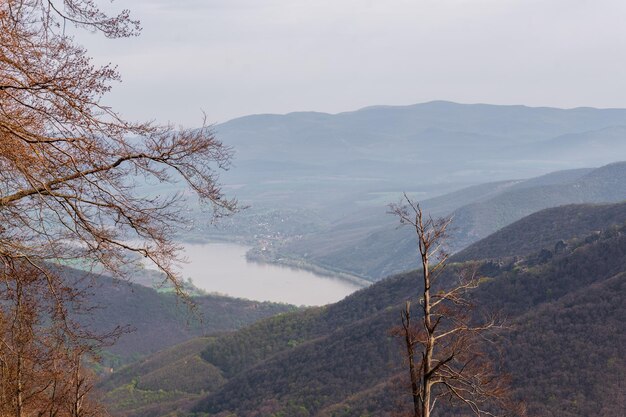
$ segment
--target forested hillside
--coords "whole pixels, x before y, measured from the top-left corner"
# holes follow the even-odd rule
[[[592,170],[582,169],[557,172],[523,181],[511,181],[491,183],[472,187],[424,201],[422,207],[434,216],[453,216],[450,250],[457,251],[530,214],[546,208],[569,204],[621,202],[626,198],[626,162],[612,164]],[[380,206],[374,215],[370,209],[366,215],[358,214],[349,216],[328,226],[326,230],[297,239],[290,240],[276,251],[282,256],[304,258],[310,262],[324,266],[329,269],[348,272],[375,280],[410,269],[413,264],[415,251],[414,238],[410,230],[396,230],[397,220],[386,213],[385,207]]]
[[[84,272],[67,270],[66,275],[78,277],[88,285],[84,301],[88,307],[88,312],[77,316],[78,322],[91,331],[108,332],[118,326],[129,329],[111,346],[107,347],[104,355],[105,365],[115,367],[182,342],[194,337],[230,331],[243,327],[261,319],[283,312],[296,310],[295,306],[266,302],[261,302],[208,294],[193,296],[194,310],[192,310],[172,293],[162,292],[140,285],[116,280],[106,276],[91,277]]]
[[[112,375],[107,384],[109,401],[116,404],[119,415],[164,415],[177,408],[186,407],[198,415],[247,417],[258,416],[386,416],[400,409],[409,402],[399,341],[390,336],[389,329],[398,323],[401,304],[409,297],[415,298],[418,290],[416,271],[388,278],[333,305],[280,315],[227,335],[197,341],[180,355],[201,364],[193,378],[198,383],[186,382],[176,391],[172,389],[172,380],[178,377],[166,357],[175,353],[176,349]],[[504,230],[491,243],[483,245],[491,254],[469,258],[490,258],[480,262],[481,285],[474,295],[480,305],[507,316],[510,328],[501,335],[500,345],[504,348],[505,367],[511,373],[515,397],[524,400],[531,415],[578,416],[582,415],[621,416],[624,408],[624,390],[620,388],[626,369],[624,358],[626,327],[626,220],[622,205],[606,206],[570,206],[542,211]],[[540,236],[544,222],[574,213],[582,213],[579,227],[574,219],[561,233],[554,229],[548,236]],[[162,398],[150,411],[141,408],[140,396],[158,395]],[[501,248],[498,243],[518,239],[519,228],[528,229],[520,245]],[[529,250],[524,241],[536,239],[545,247]],[[463,263],[455,263],[448,273],[463,267]]]
[[[455,254],[452,259],[459,262],[471,260],[492,259],[515,256],[525,256],[543,249],[554,251],[562,250],[562,240],[586,237],[592,233],[599,232],[613,224],[618,224],[626,218],[626,202],[622,203],[597,205],[587,204],[575,204],[546,209],[528,216],[514,223],[471,245],[465,249]]]

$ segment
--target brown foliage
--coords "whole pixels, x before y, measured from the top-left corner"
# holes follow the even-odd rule
[[[95,358],[95,349],[117,336],[119,329],[107,335],[91,335],[78,327],[68,318],[70,306],[76,309],[80,302],[80,293],[70,286],[65,285],[61,278],[48,271],[37,269],[23,260],[5,264],[0,267],[0,416],[73,416],[101,416],[101,409],[87,397],[93,387],[91,372],[85,368],[85,361]]]
[[[127,10],[113,17],[103,13],[93,0],[0,0],[0,271],[1,275],[0,348],[2,415],[58,415],[85,416],[93,414],[85,405],[84,395],[90,390],[82,365],[85,356],[105,340],[78,328],[68,317],[68,308],[79,308],[79,290],[59,277],[49,265],[70,260],[104,268],[111,273],[124,277],[125,266],[138,255],[148,259],[164,272],[179,294],[184,296],[180,278],[171,267],[177,260],[177,247],[171,233],[183,223],[182,195],[149,197],[139,186],[147,182],[165,183],[184,182],[217,216],[235,210],[235,202],[224,197],[217,183],[217,172],[228,167],[231,151],[214,137],[210,129],[187,130],[147,123],[128,122],[102,103],[103,96],[119,78],[114,68],[93,66],[85,50],[64,32],[68,24],[98,32],[110,38],[133,36],[139,33],[139,23],[131,19]]]
[[[229,165],[230,150],[219,142],[207,128],[192,131],[147,123],[133,123],[122,120],[114,111],[100,103],[102,96],[119,77],[112,67],[94,67],[82,48],[74,44],[73,39],[63,35],[58,21],[68,21],[102,31],[108,36],[128,36],[135,23],[129,20],[127,13],[111,18],[104,16],[91,1],[65,0],[62,4],[69,15],[59,13],[60,5],[42,0],[4,0],[0,5],[0,222],[0,257],[43,260],[73,258],[90,259],[118,273],[130,251],[148,258],[158,266],[179,289],[178,277],[171,268],[177,249],[171,240],[172,231],[181,223],[180,197],[148,197],[137,190],[137,184],[150,180],[160,182],[184,181],[202,201],[213,206],[217,215],[234,209],[234,202],[224,198],[218,185],[216,171]],[[145,242],[133,245],[130,241]]]

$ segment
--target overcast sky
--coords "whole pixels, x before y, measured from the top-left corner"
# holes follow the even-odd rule
[[[79,33],[78,40],[85,44],[98,63],[116,63],[124,79],[105,100],[129,119],[153,119],[194,127],[201,123],[203,109],[212,124],[252,113],[282,113],[311,110],[334,113],[376,104],[409,104],[434,100],[565,107],[626,107],[626,0],[186,0],[116,0],[115,7],[130,8],[143,25],[142,37],[124,40],[107,40],[98,35]]]

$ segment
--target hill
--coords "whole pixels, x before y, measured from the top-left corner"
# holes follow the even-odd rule
[[[561,140],[569,145],[586,146],[590,137],[602,142],[604,129],[611,142],[625,122],[626,111],[622,109],[603,109],[581,108],[568,110],[551,108],[532,108],[524,106],[505,106],[478,104],[463,104],[440,101],[404,106],[374,106],[351,112],[332,114],[309,112],[299,112],[282,115],[253,115],[235,119],[215,127],[216,133],[237,150],[241,161],[288,161],[316,166],[349,160],[364,161],[404,160],[408,161],[423,160],[438,152],[441,146],[448,148],[456,145],[463,152],[469,150],[477,155],[487,146],[501,151],[514,145],[548,143],[557,146]],[[577,135],[575,139],[568,140],[568,135]],[[456,159],[455,152],[446,152]]]
[[[618,160],[623,153],[626,109],[571,109],[539,108],[456,103],[437,101],[407,106],[378,106],[337,114],[303,112],[280,115],[250,115],[212,127],[217,136],[235,152],[232,169],[221,177],[227,191],[249,207],[233,221],[226,220],[217,228],[209,224],[205,214],[193,212],[194,227],[181,233],[181,238],[190,240],[235,239],[263,247],[277,247],[277,254],[267,259],[274,260],[290,255],[317,265],[375,279],[403,270],[406,264],[394,269],[394,263],[377,258],[382,248],[376,248],[376,240],[389,244],[383,249],[392,249],[394,244],[380,227],[389,223],[384,220],[385,205],[396,200],[404,190],[422,201],[474,185],[535,177],[551,172],[566,170],[574,174],[583,167],[604,165]],[[471,197],[445,210],[444,214],[476,201]],[[492,229],[463,242],[468,244],[497,229]],[[335,226],[344,228],[345,234],[334,233]],[[361,254],[349,250],[355,245],[362,249]],[[565,183],[567,178],[556,178],[558,183]],[[582,202],[568,200],[557,204]],[[356,259],[353,265],[343,259]],[[299,238],[311,243],[298,243]]]
[[[398,322],[401,305],[407,297],[418,292],[416,286],[418,270],[383,280],[332,305],[284,314],[264,320],[236,332],[198,341],[192,350],[193,360],[201,359],[208,375],[219,369],[219,378],[212,379],[213,385],[200,384],[176,391],[166,388],[177,375],[171,369],[171,360],[160,360],[176,350],[129,368],[115,390],[130,390],[134,383],[146,395],[177,395],[175,399],[162,401],[151,413],[140,413],[128,402],[120,415],[163,415],[185,404],[200,415],[249,417],[256,416],[388,416],[410,400],[402,388],[403,369],[399,341],[389,336],[389,329]],[[616,225],[611,226],[601,220],[608,210],[618,210],[616,206],[579,206],[586,224],[605,224],[602,232],[572,239],[553,233],[554,239],[566,241],[558,251],[528,251],[526,247],[508,248],[507,257],[481,261],[480,272],[485,278],[475,294],[477,302],[508,315],[511,329],[502,334],[501,346],[505,349],[506,367],[511,373],[516,397],[525,399],[531,415],[557,415],[565,417],[583,415],[619,416],[625,400],[618,384],[626,370],[623,353],[626,346],[626,220],[615,215]],[[534,222],[542,223],[541,217],[553,218],[574,212],[570,206],[536,213]],[[161,385],[153,385],[154,363],[159,363]],[[584,226],[565,229],[565,235]],[[463,265],[455,263],[449,273]]]
[[[569,205],[546,209],[528,216],[514,223],[471,245],[453,256],[452,260],[458,262],[473,260],[490,259],[517,256],[525,256],[543,249],[555,251],[555,245],[559,251],[560,241],[585,237],[593,233],[598,232],[614,224],[618,224],[626,221],[626,203],[599,205]]]
[[[130,332],[123,334],[113,346],[108,347],[104,356],[106,366],[114,368],[147,355],[196,337],[230,331],[246,326],[256,321],[283,312],[296,310],[295,306],[266,302],[261,302],[216,295],[199,295],[192,298],[196,310],[192,312],[174,294],[160,292],[144,286],[126,282],[122,282],[106,276],[91,276],[83,272],[67,270],[67,276],[81,277],[81,282],[87,283],[91,286],[86,293],[85,305],[88,309],[87,314],[77,316],[77,320],[84,326],[96,332],[106,333],[118,326],[129,328]]]
[[[583,169],[560,171],[527,180],[495,182],[467,188],[438,197],[422,201],[422,208],[435,217],[453,215],[452,234],[449,242],[451,251],[458,251],[525,216],[546,208],[569,204],[618,202],[626,199],[626,162],[620,162],[593,169]],[[415,264],[414,238],[410,230],[397,230],[397,219],[385,214],[385,209],[380,207],[375,215],[370,211],[353,214],[332,223],[322,231],[285,241],[283,245],[276,248],[274,258],[287,257],[303,259],[331,270],[351,273],[372,280],[409,269]]]
[[[467,205],[454,211],[456,232],[454,244],[463,247],[470,243],[488,235],[522,217],[545,208],[574,203],[602,203],[623,201],[626,197],[626,161],[603,166],[590,172],[572,182],[557,184],[533,186],[508,191],[485,201]]]
[[[616,145],[621,150],[626,110],[581,108],[576,109],[534,108],[522,106],[503,106],[437,101],[407,106],[376,106],[338,114],[302,112],[279,115],[253,115],[232,120],[214,127],[216,134],[236,151],[235,169],[226,175],[226,181],[238,185],[238,193],[255,205],[271,204],[270,198],[278,199],[281,205],[310,208],[317,205],[340,201],[344,195],[409,189],[417,184],[426,185],[452,183],[480,183],[511,178],[525,178],[560,169],[606,164],[615,161]],[[280,192],[286,190],[295,193],[290,197]]]

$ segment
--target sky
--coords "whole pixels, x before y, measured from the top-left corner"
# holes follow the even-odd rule
[[[110,40],[96,34],[81,32],[75,38],[86,47],[97,64],[115,63],[123,79],[103,101],[131,120],[153,120],[191,127],[201,126],[204,112],[210,125],[248,114],[302,111],[343,112],[373,105],[403,105],[442,99],[466,103],[517,104],[562,107],[626,107],[626,0],[199,0],[116,0],[112,8],[129,8],[142,23],[142,35],[138,38]]]

